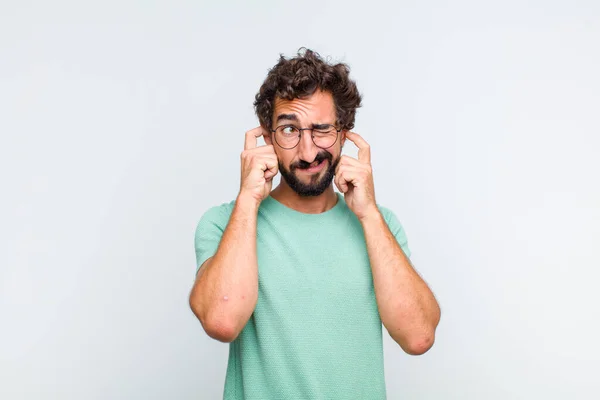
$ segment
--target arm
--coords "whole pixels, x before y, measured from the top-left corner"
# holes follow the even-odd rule
[[[344,136],[358,146],[358,160],[343,155],[337,167],[335,182],[340,191],[344,193],[347,205],[356,215],[361,223],[365,237],[372,273],[377,304],[382,322],[394,340],[409,354],[416,355],[425,353],[433,344],[435,333],[440,317],[440,309],[430,289],[413,268],[384,219],[376,204],[370,156],[370,146],[361,136],[353,132],[346,131]]]
[[[418,355],[425,353],[434,343],[435,331],[440,319],[440,311],[439,306],[432,292],[414,269],[392,233],[379,210],[374,210],[361,219],[371,266],[377,303],[381,319],[389,334],[401,347],[407,354]]]
[[[258,297],[258,271],[256,251],[256,228],[258,204],[251,199],[238,197],[219,246],[215,255],[204,262],[197,274],[196,279],[189,298],[191,308],[200,321],[204,329],[209,336],[223,342],[231,342],[237,337],[249,319],[255,307]]]
[[[230,342],[236,339],[250,318],[258,301],[258,272],[256,247],[257,217],[260,202],[269,195],[272,185],[272,180],[278,171],[277,157],[272,146],[257,146],[257,138],[267,133],[261,126],[246,132],[244,151],[241,155],[241,176],[240,191],[228,221],[224,230],[211,224],[209,218],[201,220],[197,232],[201,235],[196,237],[197,254],[207,261],[198,260],[198,264],[202,263],[197,275],[189,300],[190,306],[209,336],[223,342]],[[215,248],[214,256],[207,258],[208,255],[212,255]],[[222,221],[220,226],[226,225]]]

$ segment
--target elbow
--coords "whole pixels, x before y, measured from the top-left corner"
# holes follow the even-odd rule
[[[195,316],[197,317],[200,322],[203,329],[209,337],[224,343],[229,343],[234,341],[239,334],[239,331],[234,324],[227,322],[222,318],[215,318],[209,315],[211,313],[204,312],[202,307],[200,306],[200,302],[191,295],[189,301],[190,307]]]
[[[200,322],[200,324],[208,336],[223,343],[231,343],[236,339],[239,333],[234,324],[227,322],[222,318],[216,318],[212,316],[204,310],[199,299],[192,293],[189,299],[189,304],[192,311],[196,317]]]
[[[395,330],[392,331],[388,330],[392,338],[401,348],[407,354],[415,356],[422,355],[431,349],[435,340],[435,329],[423,328],[422,329],[414,330],[410,333],[405,331]]]
[[[430,350],[434,344],[436,330],[439,323],[441,314],[438,306],[430,324],[425,325],[417,334],[412,335],[408,338],[406,338],[402,341],[397,340],[397,341],[405,352],[410,355],[418,356],[423,354]]]
[[[425,334],[399,343],[401,347],[407,354],[415,356],[421,355],[427,352],[433,345],[435,340],[435,336],[432,332],[431,334]]]
[[[218,320],[208,321],[205,322],[201,321],[203,328],[209,337],[224,343],[230,343],[234,341],[239,335],[239,331],[235,328],[233,324],[226,323]]]

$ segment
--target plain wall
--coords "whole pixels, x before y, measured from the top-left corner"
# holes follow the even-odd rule
[[[0,240],[0,399],[221,399],[229,346],[208,338],[187,306],[195,271],[193,236],[198,219],[208,207],[233,200],[239,187],[239,159],[246,131],[258,125],[252,106],[255,93],[281,53],[292,57],[301,45],[348,64],[364,98],[354,129],[371,144],[377,201],[394,211],[406,229],[415,266],[434,290],[443,312],[434,347],[422,357],[406,356],[384,331],[386,375],[389,399],[600,399],[598,296],[600,221],[600,4],[596,1],[458,1],[350,2],[246,2],[38,1],[0,3]],[[345,154],[357,155],[350,142]]]

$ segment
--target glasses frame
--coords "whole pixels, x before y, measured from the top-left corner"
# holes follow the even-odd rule
[[[274,140],[277,144],[277,145],[283,149],[289,150],[293,149],[299,145],[304,130],[305,131],[311,131],[311,138],[314,145],[322,149],[328,149],[336,144],[340,133],[344,129],[340,128],[338,129],[335,125],[331,124],[327,124],[328,126],[333,127],[336,132],[336,137],[334,142],[330,146],[326,147],[322,147],[316,144],[313,130],[316,128],[299,128],[292,124],[283,124],[285,125],[280,125],[275,128],[270,130],[273,134]],[[299,131],[297,143],[292,147],[284,147],[280,145],[277,141],[276,130],[282,127],[288,127],[291,126],[295,128]]]

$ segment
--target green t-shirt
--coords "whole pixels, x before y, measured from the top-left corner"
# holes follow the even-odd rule
[[[257,224],[258,300],[253,314],[236,340],[230,343],[228,364],[223,399],[267,400],[324,399],[362,399],[377,400],[386,398],[381,320],[378,312],[369,260],[363,230],[356,216],[347,206],[342,195],[337,193],[338,201],[333,208],[321,214],[305,214],[291,209],[269,196],[259,206]],[[212,208],[205,212],[198,225],[195,237],[197,268],[215,253],[234,206],[233,201]],[[378,206],[388,225],[406,255],[410,257],[406,236],[400,223],[389,209]]]

